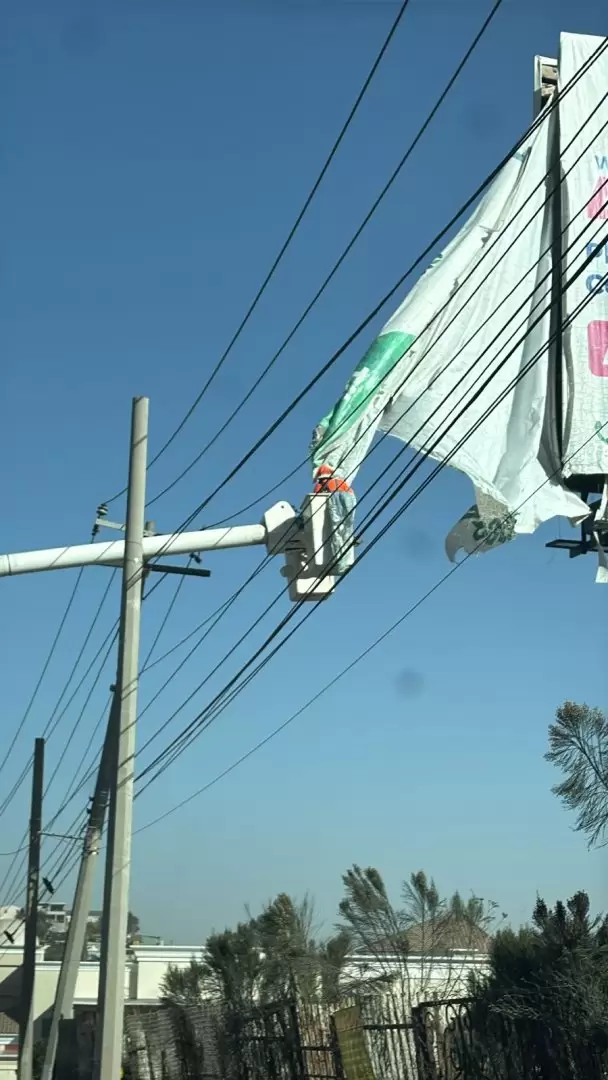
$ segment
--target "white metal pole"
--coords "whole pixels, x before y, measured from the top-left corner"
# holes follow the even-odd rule
[[[0,555],[0,577],[52,570],[66,569],[89,565],[122,565],[125,555],[125,540],[69,546],[43,550]],[[267,541],[267,531],[264,525],[256,524],[162,535],[148,536],[143,539],[143,555],[147,560],[160,556],[173,556],[202,551],[222,550],[249,546],[264,545]]]
[[[118,1080],[121,1075],[127,938],[136,729],[140,627],[143,569],[143,543],[148,431],[148,398],[138,398],[133,401],[125,547],[124,558],[118,670],[119,720],[112,755],[113,774],[111,791],[106,868],[105,948],[107,957],[103,993],[98,1014],[94,1071],[95,1080]]]

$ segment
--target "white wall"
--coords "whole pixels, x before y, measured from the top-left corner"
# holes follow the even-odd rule
[[[463,952],[447,957],[422,957],[410,956],[406,962],[386,956],[381,961],[372,956],[363,956],[352,959],[345,967],[343,977],[344,984],[352,982],[361,985],[388,976],[392,979],[384,991],[387,997],[391,997],[402,1006],[413,1007],[424,1001],[446,998],[455,998],[467,996],[470,975],[474,972],[481,974],[487,969],[487,957],[482,953]]]
[[[192,958],[202,959],[203,948],[196,946],[155,946],[136,946],[130,951],[125,976],[125,999],[152,1002],[158,1000],[162,981],[170,965],[187,968]],[[48,1015],[54,1001],[60,970],[60,962],[43,960],[44,950],[38,949],[37,956],[34,1003],[35,1038],[41,1037],[43,1015]],[[18,1006],[21,983],[22,948],[15,946],[6,948],[0,958],[0,1010],[11,1010]],[[88,961],[79,965],[75,996],[75,1001],[81,1004],[96,1002],[98,993],[99,963]],[[5,1080],[0,1057],[0,1080]]]
[[[4,1055],[0,1054],[0,1080],[16,1080],[17,1076],[17,1059],[16,1055]]]
[[[192,946],[139,945],[131,947],[132,959],[129,997],[133,1000],[158,1000],[161,984],[170,965],[183,969],[188,967],[193,958],[201,962],[203,955],[202,947]]]

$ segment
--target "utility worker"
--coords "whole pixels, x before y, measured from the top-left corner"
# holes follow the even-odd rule
[[[352,490],[345,480],[336,476],[333,468],[327,465],[321,465],[317,470],[315,474],[315,480],[314,493],[332,493],[340,491],[352,493]]]

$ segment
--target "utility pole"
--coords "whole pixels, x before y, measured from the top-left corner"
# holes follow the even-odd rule
[[[110,748],[118,720],[119,697],[115,688],[113,696],[96,784],[89,815],[64,954],[57,987],[41,1080],[52,1080],[59,1038],[59,1024],[61,1019],[72,1019],[73,1007],[78,971],[83,952],[95,872],[108,801],[111,778],[110,768],[111,764]]]
[[[140,625],[143,571],[143,550],[148,428],[148,398],[137,398],[133,400],[120,625],[117,694],[118,724],[111,726],[110,753],[112,771],[104,904],[104,972],[100,971],[100,996],[97,1021],[94,1080],[119,1080],[122,1062],[127,925],[128,917],[138,678]]]
[[[270,507],[257,524],[157,534],[150,522],[144,529],[145,484],[147,449],[148,400],[141,398],[133,401],[130,463],[126,525],[106,520],[107,506],[100,505],[95,525],[124,533],[124,539],[0,555],[0,579],[4,577],[89,566],[119,566],[123,569],[118,671],[115,695],[86,835],[65,958],[60,977],[43,1080],[52,1080],[60,1019],[71,1015],[78,967],[83,947],[92,879],[109,798],[109,814],[98,1004],[98,1018],[93,1080],[117,1080],[121,1065],[129,885],[141,590],[144,571],[206,578],[211,572],[206,568],[177,566],[157,559],[209,551],[215,552],[262,545],[269,556],[283,555],[282,575],[287,581],[289,598],[294,602],[325,600],[334,590],[333,556],[326,538],[330,531],[326,494],[307,495],[299,512],[284,500]],[[23,1073],[23,1080],[31,1080],[31,1064],[29,1074]],[[35,932],[31,940],[35,962]]]
[[[45,740],[41,738],[35,740],[32,786],[26,907],[25,936],[22,970],[21,1001],[21,1011],[19,1037],[19,1065],[18,1072],[19,1080],[32,1080],[33,1072],[33,1034],[38,905],[44,771],[44,760]]]

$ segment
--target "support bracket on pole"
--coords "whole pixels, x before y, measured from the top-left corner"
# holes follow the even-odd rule
[[[207,578],[211,576],[211,570],[203,568],[174,566],[169,564],[149,563],[144,563],[145,572],[152,571],[167,574],[171,574],[185,576],[194,576]]]

